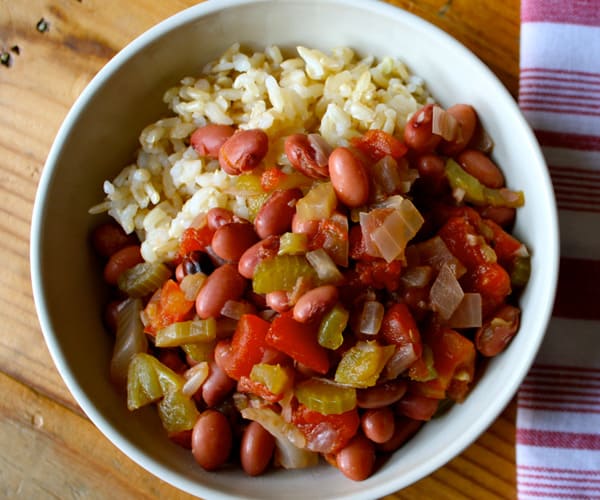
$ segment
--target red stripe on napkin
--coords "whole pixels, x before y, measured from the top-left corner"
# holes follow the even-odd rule
[[[600,450],[600,435],[596,434],[584,433],[562,432],[527,429],[521,429],[517,431],[517,442],[530,445],[558,448],[581,449]]]
[[[558,285],[559,292],[556,297],[553,314],[555,316],[569,318],[600,320],[600,299],[599,295],[600,275],[600,260],[584,260],[568,258],[561,258]]]
[[[524,2],[521,11],[521,18],[522,22],[550,22],[594,26],[600,26],[600,11],[596,3],[583,0],[572,0],[568,3],[563,0],[529,0]]]

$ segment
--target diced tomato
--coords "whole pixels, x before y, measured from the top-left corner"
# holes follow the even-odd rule
[[[417,358],[420,358],[422,353],[422,344],[420,334],[415,321],[408,307],[405,303],[397,302],[387,309],[384,315],[381,326],[380,333],[386,342],[400,346],[411,344]]]
[[[326,454],[331,453],[335,453],[344,447],[357,432],[360,424],[358,412],[356,409],[340,414],[325,415],[309,409],[300,403],[297,408],[293,411],[292,419],[292,423],[297,426],[304,435],[307,441],[307,448],[311,450]]]
[[[297,322],[293,318],[292,311],[278,315],[272,322],[266,337],[266,343],[292,357],[296,361],[322,374],[326,374],[329,369],[329,360],[327,350],[318,344],[318,324],[306,324]]]
[[[485,219],[483,222],[491,231],[493,235],[491,239],[491,244],[495,251],[499,262],[504,266],[508,266],[513,262],[515,255],[520,249],[522,245],[521,242],[508,233],[499,225],[491,219]]]
[[[199,250],[204,251],[211,243],[214,231],[206,225],[200,228],[191,227],[184,230],[180,240],[179,253],[181,257],[182,257],[193,251]]]
[[[351,144],[360,151],[369,157],[373,161],[378,161],[386,156],[392,156],[395,160],[407,154],[408,147],[400,140],[382,130],[371,129],[367,131],[364,135],[357,137],[351,139]]]
[[[481,265],[489,263],[489,258],[484,252],[482,246],[485,242],[484,238],[480,235],[473,225],[464,217],[452,216],[439,231],[439,236],[443,239],[451,253],[462,263],[469,269],[473,269]]]
[[[439,399],[435,399],[412,393],[408,393],[399,401],[395,405],[396,410],[403,415],[412,419],[422,421],[427,421],[431,419],[438,409],[439,403]]]
[[[457,332],[449,328],[433,328],[425,334],[424,342],[432,349],[434,365],[437,374],[435,379],[425,382],[413,382],[411,386],[411,393],[435,399],[444,399],[447,395],[447,390],[454,379],[462,381],[469,386],[473,380],[474,376],[476,351],[473,342]]]
[[[174,280],[168,279],[161,288],[154,293],[144,310],[145,324],[144,332],[155,335],[157,331],[173,323],[188,320],[193,316],[194,301],[187,300],[183,292]]]
[[[270,403],[274,403],[281,400],[283,398],[283,394],[275,394],[268,389],[265,384],[252,380],[246,376],[242,376],[239,380],[237,386],[237,391],[243,393],[250,393],[258,396]]]
[[[395,260],[388,263],[382,259],[374,259],[367,261],[357,261],[355,267],[358,279],[362,285],[369,286],[378,289],[386,289],[391,292],[397,290],[400,285],[400,276],[402,272],[402,265],[399,260]]]
[[[284,179],[288,176],[279,169],[274,167],[272,167],[265,170],[262,174],[260,179],[260,183],[263,190],[267,192],[270,192],[276,189],[283,179]]]
[[[495,311],[505,300],[507,296],[511,293],[511,283],[509,274],[503,267],[496,263],[492,263],[479,266],[474,270],[467,273],[462,280],[464,291],[471,292],[480,293],[482,297],[482,313],[484,318]]]
[[[314,250],[319,248],[323,248],[337,265],[344,266],[348,265],[349,244],[348,225],[347,217],[340,214],[333,214],[330,218],[319,221],[317,233],[309,239],[309,249]]]
[[[238,381],[243,377],[249,377],[252,367],[256,364],[262,362],[265,352],[269,347],[266,342],[266,335],[270,326],[268,322],[257,316],[252,314],[245,314],[239,319],[233,338],[219,341],[215,349],[215,360],[220,367],[226,372],[228,376]]]

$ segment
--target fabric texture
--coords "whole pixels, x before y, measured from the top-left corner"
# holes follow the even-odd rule
[[[521,47],[519,104],[541,144],[553,183],[558,206],[561,240],[561,256],[559,280],[553,316],[540,351],[518,394],[517,431],[517,482],[519,499],[600,499],[600,0],[523,0],[521,7]]]

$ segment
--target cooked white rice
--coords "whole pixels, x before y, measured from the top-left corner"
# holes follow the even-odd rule
[[[135,163],[126,167],[113,180],[104,182],[105,201],[90,209],[91,213],[108,212],[129,233],[136,232],[142,242],[142,255],[148,261],[172,259],[176,255],[179,237],[198,215],[213,207],[226,207],[243,217],[250,215],[245,198],[226,192],[234,179],[220,169],[217,161],[199,157],[189,145],[189,136],[198,127],[210,123],[235,125],[241,128],[263,128],[270,138],[270,150],[265,162],[286,167],[287,161],[283,152],[283,141],[288,134],[299,132],[318,132],[333,146],[346,145],[349,139],[370,129],[381,129],[391,134],[402,134],[408,117],[422,105],[432,101],[421,79],[411,74],[401,61],[388,57],[378,60],[373,57],[360,58],[348,47],[334,49],[331,54],[303,47],[297,47],[298,57],[284,58],[277,46],[266,47],[265,52],[245,53],[235,43],[219,59],[208,64],[199,78],[187,77],[165,93],[164,100],[174,115],[147,126],[140,135],[141,146]]]

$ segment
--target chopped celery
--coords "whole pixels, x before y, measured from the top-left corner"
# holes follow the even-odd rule
[[[349,319],[349,312],[339,304],[336,304],[323,318],[319,326],[318,339],[318,343],[323,347],[334,350],[338,348],[342,345],[344,339],[343,334]]]
[[[395,351],[395,345],[380,346],[376,341],[358,341],[355,345],[345,352],[338,365],[335,375],[335,381],[339,383],[358,388],[365,388],[375,385],[383,368]]]
[[[212,360],[214,348],[216,344],[216,340],[212,341],[182,344],[181,347],[187,356],[199,363],[205,361],[209,362]]]
[[[302,233],[296,233],[286,232],[280,236],[280,241],[278,255],[298,255],[306,253],[308,246],[308,238],[306,234]]]
[[[335,209],[337,204],[337,199],[331,182],[316,183],[308,193],[296,203],[296,213],[300,221],[320,220],[329,218]]]
[[[306,278],[315,283],[317,282],[317,275],[314,269],[308,262],[304,256],[280,255],[272,258],[263,260],[256,266],[253,279],[253,288],[256,293],[268,293],[274,291],[292,291],[298,279],[302,277]]]
[[[452,159],[448,159],[446,163],[445,171],[452,190],[461,190],[464,194],[464,200],[480,206],[490,205],[492,206],[517,208],[524,205],[524,195],[522,191],[512,191],[506,188],[494,189],[486,187],[476,178],[468,173],[457,163]]]
[[[121,290],[131,297],[143,297],[152,293],[163,285],[164,282],[171,276],[172,272],[165,264],[153,262],[142,262],[125,271],[119,276],[117,284]]]
[[[295,394],[298,401],[310,409],[326,415],[333,414],[340,414],[351,410],[356,407],[357,402],[356,395],[356,389],[352,387],[342,386],[325,379],[311,378],[297,384],[295,388]]]
[[[194,402],[190,397],[185,395],[180,391],[169,392],[164,395],[163,399],[158,402],[158,412],[163,426],[169,434],[177,433],[182,431],[191,430],[194,426],[199,416],[198,410]]]
[[[511,280],[511,284],[516,287],[524,287],[527,283],[529,279],[531,270],[531,260],[530,256],[517,256],[514,260],[511,271],[510,276]]]
[[[282,394],[287,388],[291,386],[292,380],[292,376],[291,371],[279,365],[273,365],[265,363],[258,363],[253,366],[250,375],[250,379],[255,382],[261,383],[272,393],[276,395]]]
[[[200,319],[189,321],[185,321],[173,323],[159,330],[156,335],[155,341],[155,345],[159,347],[172,347],[190,343],[205,342],[209,342],[215,339],[216,333],[216,321],[213,317],[204,320]]]

